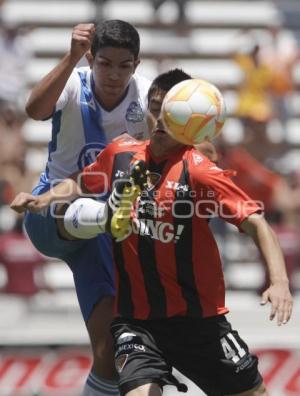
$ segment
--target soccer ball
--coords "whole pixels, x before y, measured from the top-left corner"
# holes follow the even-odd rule
[[[194,145],[199,143],[206,139],[212,139],[217,136],[220,132],[225,120],[226,111],[223,97],[219,90],[212,84],[204,80],[196,79],[188,79],[177,84],[169,90],[164,99],[162,106],[162,117],[168,133],[176,140],[184,144],[190,145]]]

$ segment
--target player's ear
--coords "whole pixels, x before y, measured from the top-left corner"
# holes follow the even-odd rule
[[[137,58],[134,62],[134,71],[135,71],[137,67],[140,63],[140,58]]]
[[[90,68],[91,68],[93,64],[94,58],[90,50],[86,52],[85,56],[89,64]]]

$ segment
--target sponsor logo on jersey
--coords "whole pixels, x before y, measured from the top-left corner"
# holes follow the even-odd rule
[[[115,172],[115,178],[123,178],[127,173],[126,171],[118,170]]]
[[[142,108],[140,104],[136,101],[132,101],[129,105],[126,112],[126,119],[127,121],[135,123],[143,121],[144,117],[144,113]]]
[[[151,200],[140,200],[137,209],[138,214],[143,215],[148,215],[154,218],[162,218],[168,208],[166,208],[163,206],[158,206],[156,202]]]
[[[116,354],[118,354],[124,351],[126,351],[130,352],[134,350],[134,351],[145,352],[146,350],[144,345],[135,343],[124,343],[119,346],[116,352]]]
[[[128,234],[123,238],[118,240],[118,242],[128,237],[132,233],[137,234],[143,236],[147,236],[153,239],[158,240],[163,243],[168,243],[172,242],[176,243],[179,240],[184,229],[184,225],[180,224],[176,226],[170,223],[148,219],[142,219],[134,218],[128,230]]]
[[[101,143],[96,142],[94,143],[89,143],[84,146],[81,151],[78,157],[78,161],[77,163],[79,170],[82,170],[84,167],[89,165],[95,161],[98,155],[105,147],[105,145]]]
[[[183,191],[187,192],[189,189],[189,185],[186,184],[184,185],[174,181],[167,180],[166,183],[166,188],[169,189],[177,191]]]
[[[128,354],[122,354],[115,359],[115,363],[116,369],[119,374],[121,373],[128,359]]]

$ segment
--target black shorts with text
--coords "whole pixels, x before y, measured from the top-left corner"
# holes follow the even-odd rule
[[[146,383],[156,383],[162,386],[168,384],[175,385],[179,391],[186,391],[186,386],[179,383],[172,374],[172,367],[177,369],[196,384],[209,396],[221,396],[243,392],[253,388],[261,383],[262,379],[257,367],[258,361],[256,356],[250,354],[247,346],[223,315],[203,319],[199,318],[176,317],[167,319],[146,321],[120,318],[114,320],[111,327],[115,343],[115,363],[119,376],[119,384],[121,395],[124,395],[131,390]]]

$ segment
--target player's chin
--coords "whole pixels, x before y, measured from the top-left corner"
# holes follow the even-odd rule
[[[125,92],[125,88],[121,87],[106,87],[106,89],[105,90],[107,95],[113,97],[117,97],[121,95]]]
[[[165,130],[161,129],[157,129],[153,131],[152,134],[153,136],[162,137],[169,137],[168,133]]]

